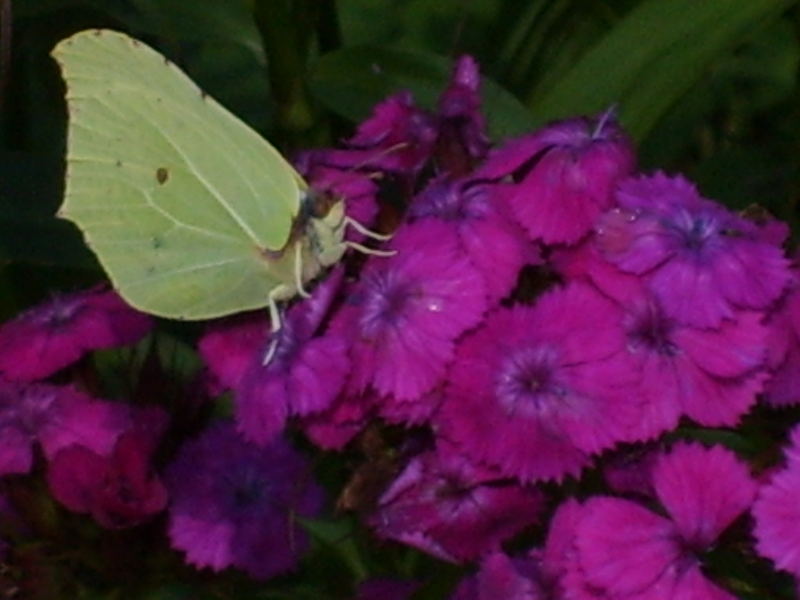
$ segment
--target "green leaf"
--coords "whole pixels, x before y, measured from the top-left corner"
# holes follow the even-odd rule
[[[623,122],[636,139],[642,139],[669,107],[699,80],[711,63],[765,22],[792,4],[792,0],[716,0],[712,2],[699,2],[695,0],[645,0],[588,50],[568,72],[532,104],[531,108],[540,123],[573,115],[598,112],[613,103],[619,102]]]
[[[315,520],[298,518],[300,524],[315,541],[333,550],[338,556],[351,570],[355,579],[359,581],[367,578],[368,572],[356,540],[355,531],[355,525],[352,519],[346,518],[332,520],[314,519]]]
[[[451,61],[435,54],[400,49],[375,46],[348,47],[322,56],[314,66],[310,78],[311,89],[319,101],[338,114],[354,121],[362,120],[369,115],[373,106],[387,96],[404,89],[410,90],[419,104],[426,108],[432,108],[449,80]],[[516,135],[530,129],[533,119],[528,110],[509,92],[491,80],[484,77],[482,87],[483,109],[487,117],[492,138],[498,138]]]

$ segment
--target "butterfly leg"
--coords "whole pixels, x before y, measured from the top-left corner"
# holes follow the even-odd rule
[[[392,235],[380,234],[369,229],[351,217],[345,217],[345,225],[353,227],[356,231],[369,238],[381,241],[386,241],[392,238]]]
[[[309,298],[310,294],[305,290],[302,275],[303,275],[302,264],[302,243],[298,241],[295,245],[295,255],[294,270],[295,284],[298,294],[303,298]]]
[[[268,294],[268,307],[270,318],[271,329],[270,342],[269,346],[266,351],[262,360],[262,366],[267,366],[274,357],[278,347],[280,338],[278,334],[282,326],[281,315],[274,292],[280,288],[275,288]]]
[[[369,248],[361,244],[349,241],[344,242],[345,247],[354,249],[364,254],[377,256],[388,257],[395,255],[398,252],[395,250],[378,250]]]

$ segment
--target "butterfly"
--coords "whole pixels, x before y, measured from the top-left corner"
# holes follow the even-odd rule
[[[142,42],[116,31],[99,29],[80,32],[56,45],[52,54],[60,66],[67,88],[68,124],[65,197],[58,215],[76,223],[121,297],[139,310],[163,317],[190,320],[207,319],[269,306],[273,332],[281,327],[277,301],[308,295],[304,286],[341,258],[349,246],[374,254],[388,254],[344,240],[348,224],[372,238],[387,239],[346,217],[343,200],[315,192],[271,144],[195,85],[175,64]]]

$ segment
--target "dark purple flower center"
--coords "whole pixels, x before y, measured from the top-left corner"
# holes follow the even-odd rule
[[[38,311],[35,317],[35,321],[51,328],[56,329],[72,321],[83,307],[83,298],[66,298],[56,297],[45,310]]]
[[[488,214],[490,210],[489,188],[485,184],[476,183],[461,185],[446,181],[433,185],[416,200],[410,211],[410,215],[414,217],[434,216],[444,220],[453,221],[464,221],[482,217]]]
[[[644,310],[632,317],[626,328],[628,332],[628,348],[634,354],[644,350],[670,357],[679,354],[680,350],[671,338],[675,325],[664,315],[654,303],[648,303]]]
[[[559,380],[557,369],[558,363],[558,351],[549,345],[540,345],[520,349],[512,353],[502,361],[496,381],[495,390],[498,399],[509,417],[519,412],[528,413],[532,411],[538,413],[546,411],[554,398],[566,396],[567,391]]]
[[[233,511],[247,511],[251,509],[257,508],[263,505],[268,496],[269,487],[262,474],[250,465],[244,468],[240,467],[228,476],[229,494],[230,492],[229,500]]]
[[[708,251],[709,247],[714,245],[714,240],[718,239],[720,224],[716,216],[709,214],[693,214],[686,210],[681,210],[670,223],[665,224],[667,229],[673,231],[679,247],[694,255],[704,254]]]
[[[367,284],[368,291],[365,296],[359,323],[362,334],[368,338],[377,337],[386,326],[395,326],[404,320],[404,313],[407,309],[409,301],[421,294],[408,282],[402,281],[394,271],[388,270],[372,278]]]

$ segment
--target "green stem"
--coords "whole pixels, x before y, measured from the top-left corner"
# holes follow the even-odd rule
[[[307,144],[316,119],[312,102],[305,85],[305,62],[307,45],[304,40],[298,26],[302,20],[293,16],[292,0],[254,0],[254,18],[262,39],[268,62],[268,75],[277,110],[277,132],[283,142],[292,149]]]

